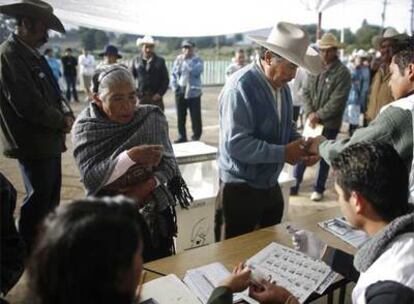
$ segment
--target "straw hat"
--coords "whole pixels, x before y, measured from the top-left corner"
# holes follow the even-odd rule
[[[344,45],[337,40],[336,36],[331,33],[325,33],[319,41],[318,43],[319,49],[324,49],[335,48],[339,49],[344,47]]]
[[[251,40],[295,64],[304,68],[312,74],[319,74],[322,70],[322,63],[318,52],[311,48],[309,38],[307,32],[301,27],[297,25],[285,22],[280,22],[275,26],[274,26],[268,37],[258,36],[254,35],[248,36]]]
[[[63,25],[56,15],[53,14],[53,7],[49,4],[43,1],[39,0],[22,0],[16,3],[5,5],[0,6],[0,13],[10,16],[14,17],[19,16],[26,17],[32,17],[44,21],[48,28],[61,33],[66,33]]]
[[[146,35],[142,38],[138,38],[136,42],[137,46],[140,46],[144,44],[155,45],[155,41],[152,36]]]

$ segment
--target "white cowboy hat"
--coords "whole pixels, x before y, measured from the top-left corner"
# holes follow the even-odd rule
[[[396,41],[400,41],[408,38],[409,36],[406,34],[400,34],[395,28],[389,27],[384,30],[381,35],[377,35],[372,38],[372,44],[374,48],[379,49],[381,43],[385,40],[391,39]]]
[[[143,44],[146,44],[155,45],[155,41],[152,36],[146,35],[142,38],[138,38],[136,42],[137,45],[139,46]]]
[[[15,17],[17,16],[26,17],[24,16],[31,17],[44,21],[48,28],[61,33],[65,33],[65,29],[61,22],[56,15],[53,14],[53,7],[49,4],[43,1],[39,0],[21,0],[20,2],[0,6],[0,13],[10,16]]]
[[[248,36],[251,40],[275,53],[289,61],[297,65],[302,67],[312,74],[319,74],[323,69],[321,60],[318,52],[311,48],[309,38],[307,32],[301,27],[297,25],[285,22],[280,22],[275,26],[274,26],[268,37],[257,36],[255,35]]]

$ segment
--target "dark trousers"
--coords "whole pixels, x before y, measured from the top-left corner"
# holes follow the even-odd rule
[[[189,109],[191,118],[193,135],[192,138],[194,140],[199,140],[201,136],[202,132],[201,104],[201,96],[185,99],[184,94],[180,92],[176,92],[176,97],[177,121],[179,137],[180,140],[187,141],[186,126],[187,109]]]
[[[71,93],[73,93],[74,100],[77,101],[78,101],[78,97],[76,87],[76,75],[65,75],[65,79],[67,87],[66,93],[66,97],[69,103],[71,100]]]
[[[297,121],[299,117],[300,112],[300,108],[302,107],[299,106],[293,106],[293,120],[297,125]]]
[[[325,186],[329,173],[329,165],[322,159],[321,159],[318,172],[316,183],[314,186],[314,191],[322,194],[325,190]],[[294,176],[296,179],[296,190],[298,190],[303,178],[306,167],[303,162],[299,162],[294,169]],[[328,139],[335,139],[340,129],[332,129],[324,128],[323,132],[323,136],[324,136]]]
[[[221,183],[218,198],[220,207],[217,209],[215,227],[216,234],[221,228],[222,220],[224,220],[225,234],[225,239],[235,237],[252,231],[259,228],[275,225],[281,222],[284,207],[283,196],[279,185],[266,189],[260,189],[254,188],[245,183]]]
[[[29,253],[33,246],[38,226],[47,214],[58,205],[60,200],[61,178],[61,156],[51,158],[23,160],[19,160],[20,169],[25,187],[26,193],[20,213],[19,230],[27,247]]]

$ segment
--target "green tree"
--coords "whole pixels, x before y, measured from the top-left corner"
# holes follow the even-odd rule
[[[94,36],[96,48],[101,49],[105,47],[109,42],[109,39],[107,34],[103,31],[98,30],[94,30]]]
[[[81,42],[82,47],[83,47],[89,50],[95,50],[96,48],[95,35],[94,30],[89,30],[91,29],[81,27],[80,29],[79,27],[79,34]]]

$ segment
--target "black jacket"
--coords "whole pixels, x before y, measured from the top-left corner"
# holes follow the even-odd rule
[[[153,95],[157,93],[162,96],[164,95],[168,88],[169,84],[169,76],[167,68],[164,59],[154,54],[151,62],[150,63],[150,68],[146,71],[146,61],[140,56],[133,59],[131,71],[133,75],[136,80],[136,85],[139,98],[145,95]]]
[[[48,71],[42,57],[37,55],[26,46],[13,34],[0,45],[0,138],[2,142],[4,156],[21,159],[33,159],[57,156],[65,150],[65,137],[63,131],[65,126],[64,117],[64,108],[60,91],[52,78],[50,67]],[[66,107],[67,112],[71,110]]]
[[[61,58],[63,69],[63,73],[65,76],[69,76],[76,77],[77,73],[77,64],[78,64],[77,60],[73,55],[67,56],[66,55]]]

